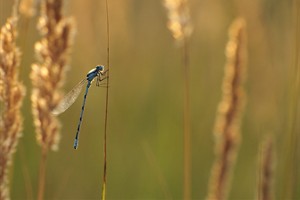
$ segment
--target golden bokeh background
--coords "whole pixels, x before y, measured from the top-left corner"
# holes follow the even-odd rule
[[[204,199],[207,194],[208,182],[214,158],[214,142],[213,131],[218,103],[221,98],[221,87],[226,59],[224,54],[230,24],[237,16],[245,17],[247,24],[248,46],[247,79],[245,87],[248,96],[241,127],[242,139],[233,175],[229,199],[251,199],[256,198],[258,157],[258,149],[265,136],[270,134],[274,136],[276,147],[276,162],[274,186],[275,196],[279,199],[285,192],[289,177],[290,133],[290,122],[295,119],[295,133],[300,131],[299,114],[291,118],[290,114],[295,108],[291,102],[295,91],[293,86],[295,66],[296,48],[299,44],[299,35],[296,37],[296,1],[260,0],[249,1],[243,0],[222,1],[216,0],[190,0],[189,4],[193,31],[189,42],[192,155],[192,199]],[[166,11],[161,0],[152,1],[146,0],[109,0],[110,32],[110,93],[108,129],[108,166],[107,199],[181,199],[183,184],[183,126],[182,122],[183,100],[181,51],[166,27],[167,21]],[[73,142],[79,118],[83,94],[79,98],[74,105],[59,117],[62,124],[59,151],[48,153],[45,199],[99,199],[101,194],[103,165],[103,144],[105,97],[105,88],[92,86],[89,92],[81,132],[78,151],[73,149]],[[22,54],[20,79],[24,82],[27,92],[23,106],[24,128],[15,157],[11,179],[11,199],[35,198],[37,193],[40,148],[36,143],[31,110],[30,96],[32,88],[29,77],[32,63],[36,61],[34,53],[34,44],[40,37],[36,27],[38,14],[32,18],[21,18],[19,24],[19,37],[18,41]],[[71,56],[70,68],[65,81],[65,92],[69,91],[78,82],[85,77],[87,72],[98,64],[106,65],[107,55],[106,14],[105,1],[70,1],[65,1],[65,15],[75,17],[77,29]],[[13,2],[6,0],[0,0],[0,21],[2,26],[10,15]],[[293,174],[298,185],[297,196],[300,199],[299,174]],[[294,160],[293,164],[300,163]]]

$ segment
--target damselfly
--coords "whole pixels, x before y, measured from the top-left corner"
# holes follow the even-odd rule
[[[75,101],[78,97],[84,85],[87,83],[85,92],[81,111],[78,125],[74,143],[74,149],[77,149],[78,145],[80,128],[81,126],[86,100],[89,88],[90,87],[93,80],[97,77],[96,84],[96,86],[100,86],[100,82],[107,78],[105,76],[104,66],[100,65],[88,72],[87,77],[81,81],[68,93],[65,96],[60,102],[56,108],[52,111],[52,114],[57,115],[61,114],[62,113],[68,109]]]

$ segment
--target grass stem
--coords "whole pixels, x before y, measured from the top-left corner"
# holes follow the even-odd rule
[[[46,175],[46,168],[47,156],[47,152],[45,148],[43,148],[41,156],[39,172],[39,178],[38,191],[38,195],[37,199],[39,200],[43,200],[44,198],[45,185]]]
[[[300,46],[300,40],[299,36],[300,30],[299,26],[300,24],[300,0],[294,0],[294,16],[295,20],[294,25],[295,48],[294,53],[294,60],[293,65],[290,76],[291,82],[290,88],[292,88],[290,92],[290,99],[288,115],[288,135],[287,140],[285,146],[287,157],[286,155],[284,170],[282,171],[283,183],[284,184],[281,190],[281,198],[288,199],[294,199],[296,194],[299,182],[297,180],[299,176],[299,140],[299,134],[297,125],[299,121],[299,111],[300,103],[299,105],[300,91],[300,62],[299,58]]]
[[[184,142],[183,146],[184,152],[184,195],[183,195],[185,200],[190,199],[191,197],[191,144],[190,123],[190,106],[189,89],[190,91],[189,84],[189,62],[188,43],[186,37],[183,41],[182,49],[183,73],[183,81],[184,87],[183,91],[184,101],[184,110],[183,112],[184,130],[183,138]]]
[[[102,199],[105,200],[106,198],[106,188],[107,170],[107,130],[108,112],[109,94],[109,70],[110,62],[109,64],[110,59],[109,54],[110,56],[110,51],[109,46],[110,48],[109,25],[109,13],[108,0],[106,0],[106,10],[107,28],[107,71],[107,78],[106,93],[106,97],[105,116],[104,135],[104,147],[103,145],[104,158],[103,156],[104,161],[103,166],[104,164],[103,171],[103,176],[102,195]]]

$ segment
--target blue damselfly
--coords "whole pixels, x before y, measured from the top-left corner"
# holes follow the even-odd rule
[[[75,101],[78,97],[84,85],[87,83],[85,92],[81,111],[78,125],[74,143],[74,149],[77,149],[78,145],[80,128],[81,126],[86,100],[89,88],[90,87],[93,80],[97,77],[96,84],[96,86],[99,86],[101,81],[102,81],[107,78],[105,76],[104,66],[100,65],[88,72],[87,77],[81,81],[68,93],[63,98],[58,105],[52,112],[52,114],[57,115],[61,114],[62,113],[68,109]]]

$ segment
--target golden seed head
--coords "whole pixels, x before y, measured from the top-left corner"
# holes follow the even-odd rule
[[[216,153],[216,160],[213,167],[210,181],[208,199],[226,199],[230,184],[230,176],[236,156],[240,138],[240,120],[245,100],[242,85],[244,79],[246,46],[245,25],[245,21],[242,19],[237,19],[232,24],[229,31],[229,40],[226,47],[226,51],[227,63],[225,67],[225,73],[222,88],[223,96],[218,108],[218,112],[214,130],[216,141],[215,151]]]
[[[168,14],[168,18],[169,20],[167,26],[171,32],[175,40],[179,42],[180,43],[185,39],[189,38],[192,32],[192,26],[190,21],[190,17],[189,10],[187,4],[187,0],[165,0],[164,4],[167,10]]]
[[[32,65],[31,78],[34,87],[31,99],[38,143],[47,151],[49,149],[56,150],[58,149],[60,124],[58,120],[53,116],[51,112],[58,104],[61,97],[60,90],[63,83],[69,57],[70,47],[72,44],[74,25],[73,20],[62,16],[61,12],[62,6],[62,0],[46,0],[42,2],[41,12],[41,16],[38,23],[38,29],[43,37],[40,41],[35,44],[35,51],[38,62]]]
[[[20,110],[25,93],[25,89],[21,82],[19,81],[18,76],[19,71],[18,71],[20,60],[20,52],[16,45],[16,41],[17,33],[16,29],[18,17],[13,14],[2,27],[0,33],[0,101],[2,109],[0,115],[0,162],[0,199],[9,199],[8,172],[10,166],[12,162],[13,154],[16,150],[19,137],[21,137],[22,123],[23,123]]]
[[[35,15],[36,11],[36,4],[35,0],[21,0],[19,7],[19,12],[23,15],[29,18],[29,17],[33,17]]]

